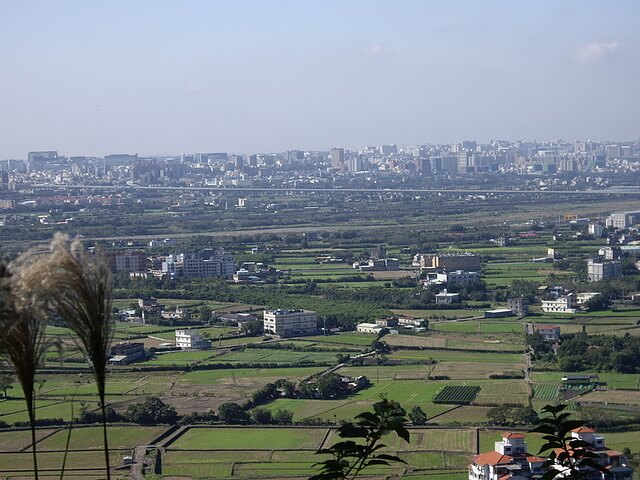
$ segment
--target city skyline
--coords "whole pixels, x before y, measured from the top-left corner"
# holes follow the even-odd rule
[[[22,158],[27,151],[55,149],[75,154],[102,155],[111,152],[138,152],[151,155],[194,151],[276,152],[288,149],[325,150],[338,145],[351,150],[363,145],[450,143],[469,137],[483,142],[492,138],[612,140],[639,138],[632,113],[640,106],[634,80],[640,72],[640,42],[633,23],[640,9],[635,2],[538,2],[531,4],[500,2],[349,2],[268,2],[126,2],[93,3],[28,1],[2,4],[0,106],[2,110],[0,158]]]

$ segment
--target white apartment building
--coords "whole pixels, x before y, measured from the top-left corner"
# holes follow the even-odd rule
[[[606,227],[612,227],[618,229],[625,229],[635,224],[639,216],[640,212],[621,212],[619,213],[614,213],[607,217],[605,221]]]
[[[232,278],[235,272],[235,265],[234,256],[225,253],[222,249],[215,251],[208,249],[198,254],[173,254],[166,257],[162,264],[162,273],[171,277],[219,277]]]
[[[317,317],[316,312],[307,310],[298,310],[279,309],[275,310],[265,310],[263,317],[264,323],[264,333],[270,335],[277,335],[283,337],[313,334],[317,332]]]
[[[175,337],[176,347],[183,349],[205,349],[210,347],[210,342],[206,340],[202,339],[199,331],[195,329],[185,329],[181,330],[175,330]]]
[[[450,285],[466,285],[480,281],[481,277],[480,273],[478,272],[462,270],[455,270],[453,271],[428,273],[425,284],[441,284],[446,283]]]
[[[574,294],[570,292],[570,294],[563,296],[557,298],[552,300],[542,300],[542,308],[543,312],[572,313],[576,313],[576,298]]]
[[[622,275],[622,263],[616,260],[599,262],[589,259],[587,265],[587,270],[589,281],[594,282],[605,280],[618,277]]]

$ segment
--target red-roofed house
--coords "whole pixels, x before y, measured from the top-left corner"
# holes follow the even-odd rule
[[[539,475],[543,473],[541,469],[544,459],[535,456],[527,453],[525,438],[523,434],[512,432],[505,432],[502,436],[502,441],[495,443],[495,451],[489,452],[474,456],[469,467],[469,480],[507,480],[528,479],[535,475]]]
[[[561,330],[559,326],[553,325],[535,325],[535,331],[541,335],[545,341],[552,342],[559,342],[560,338]]]
[[[526,443],[524,434],[510,432],[505,432],[502,436],[502,441],[495,443],[495,451],[489,452],[474,456],[469,467],[469,480],[529,480],[533,478],[537,478],[544,473],[542,466],[545,459],[526,452]],[[585,480],[631,480],[633,472],[626,457],[619,452],[606,447],[604,437],[596,434],[595,430],[587,427],[575,428],[571,433],[572,438],[586,442],[594,446],[590,450],[597,455],[596,461],[610,471],[610,476],[606,476],[602,473],[594,469],[585,467],[582,473]]]

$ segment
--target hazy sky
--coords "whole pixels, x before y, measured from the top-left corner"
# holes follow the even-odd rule
[[[29,150],[54,149],[69,155],[100,155],[111,152],[174,153],[200,151],[263,152],[291,149],[328,149],[333,146],[357,147],[387,143],[403,145],[471,139],[637,139],[640,135],[640,1],[623,1],[495,1],[361,0],[257,1],[0,0],[0,158],[24,158]]]

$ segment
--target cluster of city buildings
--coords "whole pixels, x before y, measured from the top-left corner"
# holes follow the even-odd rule
[[[231,279],[236,272],[234,257],[221,249],[206,248],[198,252],[183,253],[164,255],[149,254],[142,251],[133,250],[115,251],[107,252],[107,258],[112,271],[137,275],[147,274],[162,278],[221,277]]]
[[[176,184],[223,187],[251,187],[269,179],[281,178],[283,182],[322,179],[329,173],[341,175],[378,174],[449,176],[497,172],[540,175],[566,173],[638,171],[640,163],[640,143],[636,141],[617,143],[583,141],[565,142],[561,140],[548,142],[498,141],[483,143],[468,140],[452,144],[427,144],[402,147],[392,144],[372,146],[351,150],[341,147],[336,147],[323,151],[292,150],[276,153],[236,154],[225,152],[202,152],[163,156],[143,156],[136,154],[109,154],[102,157],[66,156],[54,151],[30,151],[25,158],[0,160],[0,181],[9,189],[16,189],[25,184],[51,183],[61,185],[74,183],[80,180],[101,183],[149,185],[172,185]]]

